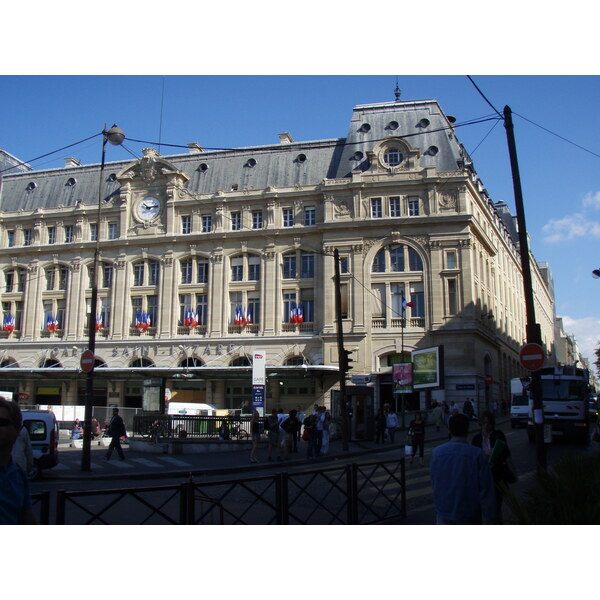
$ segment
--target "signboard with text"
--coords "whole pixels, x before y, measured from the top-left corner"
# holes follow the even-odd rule
[[[265,409],[266,361],[266,351],[253,351],[252,376],[252,410],[257,410],[260,416],[265,416]]]

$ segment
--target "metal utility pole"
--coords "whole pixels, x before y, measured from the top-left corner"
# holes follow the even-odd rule
[[[526,328],[527,332],[527,342],[542,345],[540,325],[536,322],[528,241],[523,200],[512,117],[512,112],[509,106],[504,106],[504,125],[506,130],[512,175],[518,226],[519,242],[527,320]],[[532,371],[531,384],[531,392],[533,403],[533,409],[536,450],[536,458],[538,473],[545,473],[547,466],[546,451],[544,440],[543,405],[542,399],[541,380],[539,371]]]
[[[340,262],[338,249],[334,248],[334,276],[335,298],[335,306],[337,337],[338,357],[340,381],[339,380],[340,392],[340,402],[342,425],[342,447],[345,452],[349,447],[349,432],[348,413],[346,389],[346,375],[348,370],[347,357],[348,355],[344,347],[342,320],[341,286],[340,271]]]

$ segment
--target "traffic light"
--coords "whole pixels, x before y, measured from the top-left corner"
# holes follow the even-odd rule
[[[349,363],[355,362],[350,357],[352,351],[347,350],[343,349],[340,358],[340,370],[346,373],[353,368]]]

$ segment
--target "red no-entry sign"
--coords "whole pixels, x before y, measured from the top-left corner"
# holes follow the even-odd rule
[[[83,372],[87,373],[91,371],[94,365],[95,361],[95,357],[94,353],[90,350],[85,350],[82,354],[80,360],[80,365]]]
[[[545,355],[543,347],[541,345],[534,343],[527,343],[522,349],[520,353],[520,362],[524,368],[530,371],[536,371],[543,367],[545,360]]]

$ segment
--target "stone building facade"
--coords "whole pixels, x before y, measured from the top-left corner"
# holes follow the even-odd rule
[[[340,253],[342,310],[345,348],[353,351],[353,373],[361,385],[348,387],[359,398],[356,410],[370,412],[383,402],[398,407],[399,396],[393,393],[392,366],[418,349],[443,346],[443,386],[403,396],[409,408],[426,407],[432,398],[461,402],[468,398],[482,405],[508,397],[510,378],[520,374],[518,354],[525,337],[525,313],[518,242],[513,219],[504,203],[493,203],[457,136],[453,118],[446,116],[435,100],[401,101],[355,106],[346,137],[297,143],[285,132],[276,145],[209,151],[191,143],[186,153],[161,157],[155,148],[144,148],[142,159],[105,165],[101,208],[98,212],[99,165],[83,165],[69,158],[64,168],[46,170],[3,168],[0,193],[0,298],[4,315],[14,318],[14,329],[0,333],[0,386],[38,404],[83,404],[85,383],[78,361],[87,344],[94,251],[98,240],[100,254],[95,404],[143,406],[145,380],[160,378],[172,400],[205,402],[249,412],[252,351],[263,350],[267,358],[267,408],[330,404],[339,379],[334,296],[334,248]],[[533,260],[536,312],[548,352],[554,344],[553,297]]]

